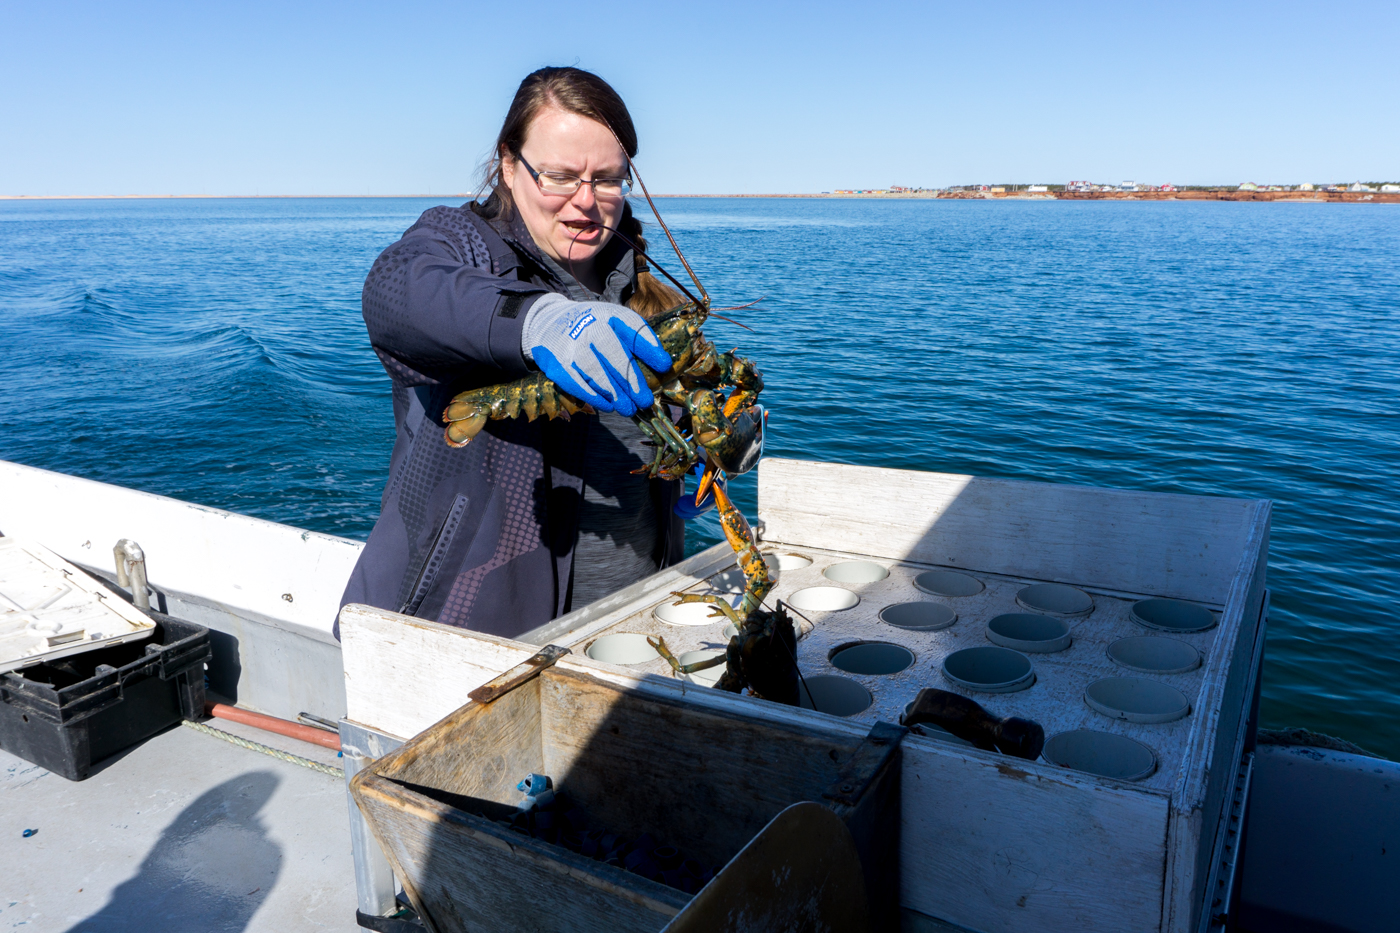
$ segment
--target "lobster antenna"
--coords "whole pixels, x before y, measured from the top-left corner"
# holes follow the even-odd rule
[[[708,311],[710,297],[684,256],[669,228],[661,216],[642,178],[626,148],[621,142],[616,133],[609,123],[603,121],[622,150],[627,161],[629,171],[635,175],[649,206],[666,236],[678,258],[704,299],[703,307]],[[672,282],[676,281],[668,275]]]
[[[708,316],[743,328],[751,332],[755,332],[753,328],[734,319],[711,311]]]
[[[755,332],[753,328],[734,319],[725,316],[711,309],[709,316],[735,325],[743,328],[751,332]],[[745,304],[739,306],[717,309],[720,311],[732,311],[745,310],[753,307],[765,298],[761,297]]]
[[[766,296],[761,296],[761,297],[742,305],[718,309],[720,311],[736,311],[749,309],[755,306],[760,302],[765,300]]]
[[[709,295],[681,251],[666,223],[662,218],[640,175],[630,157],[628,161],[629,167],[635,174],[648,204],[676,254],[685,269],[704,299],[704,305],[708,310],[709,302]]]
[[[621,239],[659,271],[685,295],[688,299],[699,307],[708,307],[708,295],[706,294],[704,303],[697,299],[691,292],[641,248],[629,237],[616,228],[599,223],[593,223],[589,226],[596,226],[609,231]],[[702,287],[701,292],[705,294]]]

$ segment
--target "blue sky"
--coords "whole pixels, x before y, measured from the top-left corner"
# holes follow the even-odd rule
[[[655,192],[805,192],[850,187],[1087,180],[1192,184],[1400,179],[1400,56],[1394,44],[1400,18],[1394,3],[922,3],[649,3],[579,4],[282,2],[192,3],[0,1],[0,194],[403,194],[471,191],[515,87],[524,74],[544,64],[576,64],[599,72],[623,93],[640,128],[640,167]]]

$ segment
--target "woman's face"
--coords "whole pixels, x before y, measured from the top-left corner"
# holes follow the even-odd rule
[[[510,190],[520,215],[537,246],[567,269],[573,264],[576,270],[591,272],[592,262],[611,238],[612,232],[595,225],[600,224],[615,228],[622,216],[625,199],[597,199],[592,186],[584,184],[571,196],[544,193],[524,165],[507,154],[502,159],[502,180]],[[627,176],[627,157],[608,128],[597,121],[553,107],[545,107],[528,127],[520,155],[535,171],[565,173],[587,180],[598,178],[619,178]]]

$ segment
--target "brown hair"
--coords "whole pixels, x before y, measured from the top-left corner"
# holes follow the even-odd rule
[[[508,110],[487,168],[486,181],[499,211],[507,217],[514,209],[513,199],[502,178],[501,163],[505,154],[518,159],[530,126],[541,110],[550,106],[595,120],[610,128],[630,160],[637,154],[637,135],[630,113],[618,93],[599,76],[575,67],[544,67],[530,74],[522,81]],[[676,293],[656,279],[639,250],[634,259],[637,278],[634,293],[629,303],[632,309],[648,319],[679,304],[681,300]],[[619,230],[642,251],[647,250],[641,224],[628,205],[619,223]]]

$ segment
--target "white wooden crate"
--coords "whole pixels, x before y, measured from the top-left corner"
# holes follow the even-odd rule
[[[841,725],[895,720],[921,687],[956,689],[999,713],[1041,721],[1049,734],[1081,727],[1127,735],[1153,748],[1160,766],[1150,777],[1131,784],[910,735],[904,751],[901,903],[910,910],[976,930],[1197,930],[1204,924],[1219,824],[1239,762],[1262,642],[1269,513],[1267,501],[1155,494],[769,459],[759,467],[759,511],[766,548],[809,556],[811,566],[782,573],[772,597],[785,599],[802,586],[830,584],[821,571],[845,559],[874,559],[891,569],[886,580],[847,586],[862,598],[857,608],[809,615],[817,626],[798,646],[803,673],[836,673],[827,658],[836,645],[863,639],[902,643],[917,655],[913,667],[889,677],[857,677],[875,696],[872,707]],[[385,613],[365,612],[343,618],[350,718],[394,734],[410,736],[465,702],[467,691],[532,654],[532,644],[490,638]],[[1147,726],[1113,720],[1088,708],[1083,688],[1099,677],[1123,674],[1104,653],[1115,638],[1145,633],[1127,614],[1132,602],[1147,595],[1189,600],[1217,612],[1219,625],[1199,634],[1176,635],[1202,652],[1204,664],[1188,673],[1158,677],[1191,698],[1192,713],[1177,722]],[[1032,656],[1038,682],[1027,691],[993,696],[959,690],[940,673],[942,658],[957,648],[985,644],[984,624],[993,615],[1017,610],[1015,592],[1033,582],[1067,582],[1094,595],[1095,610],[1070,622],[1076,642],[1062,653]],[[723,620],[701,627],[666,626],[651,615],[676,589],[705,592],[707,579],[733,565],[722,545],[531,635],[529,643],[555,642],[582,652],[599,635],[623,631],[663,634],[674,652],[723,644]],[[922,600],[948,603],[959,613],[958,623],[940,632],[918,633],[883,625],[876,615],[885,604]],[[929,567],[955,568],[975,575],[987,587],[975,597],[944,599],[916,591],[911,578]],[[669,679],[666,664],[659,659],[619,670],[638,680]]]

